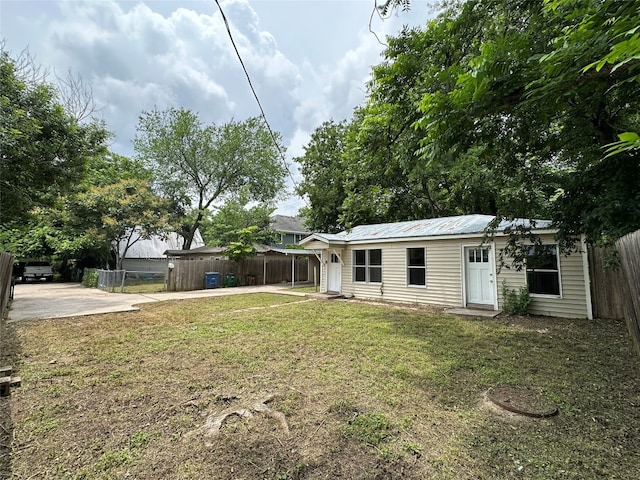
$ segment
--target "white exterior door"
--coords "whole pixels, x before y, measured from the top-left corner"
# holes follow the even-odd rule
[[[341,265],[340,260],[335,253],[331,253],[327,266],[327,291],[340,293],[341,289]]]
[[[465,271],[466,303],[470,304],[489,305],[493,306],[495,299],[495,290],[493,274],[493,269],[492,252],[490,247],[467,247],[464,249],[465,263]]]

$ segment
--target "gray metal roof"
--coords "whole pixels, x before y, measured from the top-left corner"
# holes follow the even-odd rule
[[[324,240],[328,242],[343,242],[389,240],[445,236],[458,236],[475,235],[484,233],[489,225],[495,219],[494,215],[468,215],[447,217],[382,224],[364,225],[358,226],[348,231],[344,231],[337,234],[313,234],[301,243],[306,243],[314,239]],[[547,220],[539,220],[516,219],[500,221],[497,231],[502,233],[506,227],[532,227],[536,229],[543,229],[551,226],[551,222]]]
[[[280,215],[273,215],[271,218],[270,228],[275,231],[283,233],[306,234],[310,233],[310,230],[304,226],[304,219],[300,217],[295,217]]]

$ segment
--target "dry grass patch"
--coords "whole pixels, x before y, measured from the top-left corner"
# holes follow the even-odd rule
[[[253,294],[143,305],[139,312],[13,324],[15,339],[13,358],[24,383],[10,398],[13,435],[12,472],[16,478],[259,479],[404,479],[605,478],[634,478],[640,461],[640,391],[637,374],[639,365],[623,322],[525,318],[484,321],[446,316],[434,310],[393,308],[347,301],[306,301],[286,295]],[[549,419],[513,419],[483,405],[484,392],[496,384],[525,385],[544,395],[560,406],[560,415]],[[206,428],[223,415],[215,434]],[[253,408],[262,401],[269,410]]]

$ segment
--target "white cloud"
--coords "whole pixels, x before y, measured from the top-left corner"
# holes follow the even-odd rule
[[[223,20],[214,2],[190,1],[137,2],[106,0],[72,1],[55,3],[44,0],[26,2],[3,2],[2,33],[13,52],[19,52],[28,45],[39,62],[59,72],[71,70],[92,85],[97,106],[105,106],[101,114],[116,137],[112,148],[121,154],[130,155],[138,116],[144,110],[174,106],[198,111],[203,121],[220,123],[259,115],[259,110],[228,36]],[[296,2],[272,0],[227,0],[222,2],[234,39],[272,127],[282,133],[289,159],[301,155],[311,133],[325,120],[349,118],[355,107],[363,101],[371,65],[379,64],[382,47],[367,29],[373,0],[337,2],[314,1]],[[388,32],[397,32],[404,16],[385,22],[375,21],[373,25],[381,39]],[[420,2],[414,2],[412,16],[420,7]],[[292,171],[298,176],[297,167],[293,164]]]

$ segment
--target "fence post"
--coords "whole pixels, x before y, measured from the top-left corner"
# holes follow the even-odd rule
[[[635,345],[638,354],[640,354],[640,229],[619,239],[616,243],[620,256],[621,262],[621,268],[624,279],[624,287],[626,295],[626,303],[625,316],[629,330]]]

